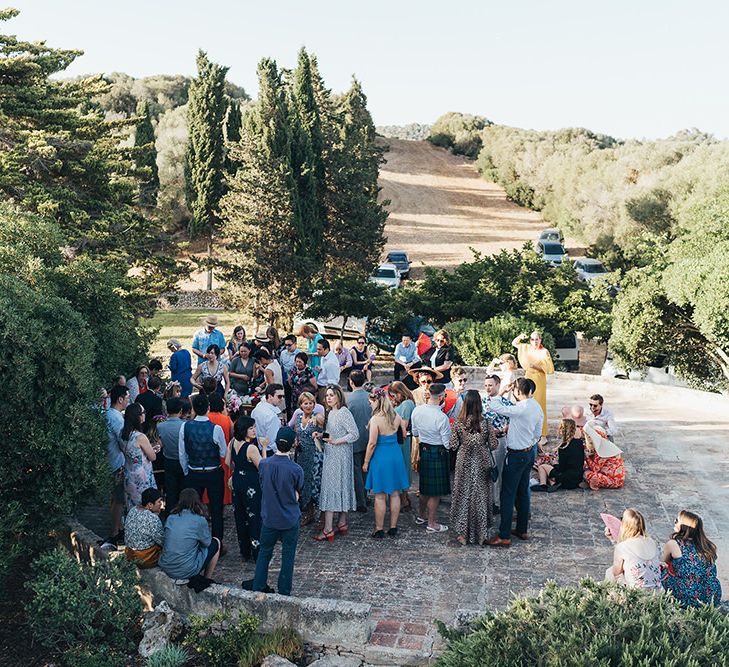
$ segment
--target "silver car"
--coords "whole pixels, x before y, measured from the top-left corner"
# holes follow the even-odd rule
[[[564,242],[564,238],[561,231],[557,228],[549,228],[541,231],[538,241],[541,242],[555,242],[562,243]]]
[[[585,258],[574,261],[574,265],[577,275],[577,279],[582,282],[586,282],[591,283],[595,280],[608,274],[608,272],[599,260],[591,258]]]
[[[391,289],[400,287],[400,273],[397,267],[391,263],[383,263],[378,266],[373,276],[370,277],[370,281],[380,284]]]
[[[552,241],[538,241],[536,249],[537,253],[547,262],[554,266],[559,266],[568,259],[568,254],[564,247],[561,243]]]

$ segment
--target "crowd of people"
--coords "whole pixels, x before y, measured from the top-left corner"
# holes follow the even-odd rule
[[[340,341],[333,345],[310,325],[282,338],[273,326],[249,340],[243,327],[238,325],[227,342],[211,314],[191,342],[192,355],[177,339],[168,340],[170,380],[162,383],[163,365],[158,359],[138,368],[128,381],[120,375],[108,393],[108,460],[114,479],[111,501],[111,532],[105,548],[125,544],[127,556],[141,567],[158,566],[171,577],[198,590],[210,584],[218,559],[224,555],[224,505],[232,505],[240,559],[255,562],[255,578],[242,583],[253,590],[268,591],[268,567],[276,542],[282,542],[282,563],[277,592],[291,593],[295,555],[301,528],[314,523],[312,539],[330,543],[349,535],[349,513],[373,511],[372,539],[396,538],[401,512],[414,512],[414,522],[428,534],[448,533],[453,547],[474,544],[496,547],[511,547],[513,537],[528,540],[531,493],[622,487],[626,478],[622,451],[614,442],[619,427],[600,394],[590,396],[587,412],[581,404],[563,407],[555,452],[548,449],[547,377],[555,368],[538,332],[514,338],[515,355],[504,353],[488,367],[482,392],[467,388],[468,373],[456,364],[447,331],[437,331],[432,342],[404,335],[394,351],[394,380],[381,387],[372,383],[373,356],[361,335],[348,351]],[[627,585],[648,581],[672,591],[682,603],[692,595],[698,570],[715,579],[715,549],[704,535],[700,517],[681,511],[676,530],[659,560],[636,576],[635,559],[647,553],[644,521],[635,510],[625,510],[611,576]],[[440,500],[450,495],[449,525],[439,521]],[[410,495],[415,471],[418,475],[417,504]]]

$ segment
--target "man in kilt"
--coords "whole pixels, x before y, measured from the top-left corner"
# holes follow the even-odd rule
[[[415,408],[411,416],[412,435],[420,439],[419,487],[420,493],[419,515],[415,523],[421,525],[427,523],[426,532],[431,533],[447,532],[448,526],[437,522],[437,512],[441,496],[450,494],[450,459],[448,450],[451,430],[448,418],[442,411],[441,406],[445,397],[445,384],[435,383],[430,386],[429,397],[426,403]]]

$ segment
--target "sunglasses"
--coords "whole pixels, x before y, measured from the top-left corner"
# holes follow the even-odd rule
[[[420,384],[433,384],[433,380],[432,379],[428,379],[426,380],[422,380],[421,379]]]
[[[600,404],[598,403],[590,403],[589,406],[592,407],[600,407]]]

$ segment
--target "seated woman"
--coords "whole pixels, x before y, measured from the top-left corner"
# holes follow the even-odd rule
[[[716,564],[717,553],[716,546],[705,536],[702,518],[686,509],[678,513],[672,536],[664,547],[661,560],[664,565],[663,585],[678,601],[684,607],[697,607],[709,603],[718,604],[721,600],[721,585],[718,579]]]
[[[583,478],[584,466],[584,442],[576,437],[576,426],[573,419],[562,419],[559,428],[559,433],[561,441],[557,451],[558,461],[556,465],[542,464],[538,467],[539,485],[532,487],[532,491],[556,491],[561,488],[568,489],[576,489]]]
[[[625,480],[625,468],[622,456],[622,451],[613,443],[608,440],[606,435],[594,421],[586,422],[583,429],[585,444],[585,464],[584,481],[579,485],[583,488],[589,488],[595,490],[602,488],[622,488]]]
[[[645,520],[641,513],[633,509],[627,509],[623,512],[619,536],[614,551],[613,565],[606,571],[605,580],[621,584],[629,587],[638,588],[659,593],[663,590],[660,572],[660,553],[657,543],[647,535]],[[609,537],[608,528],[605,533]]]
[[[179,584],[187,583],[189,579],[200,574],[209,579],[215,570],[220,553],[220,541],[211,535],[206,518],[206,512],[196,489],[186,488],[180,494],[177,506],[170,512],[165,525],[163,550],[158,565],[165,573]]]
[[[365,336],[359,336],[354,347],[350,349],[351,370],[358,370],[364,373],[367,381],[372,381],[372,372],[371,368],[373,360],[367,348],[367,342]]]
[[[125,522],[125,553],[127,560],[134,562],[141,569],[151,568],[157,565],[162,549],[164,538],[164,528],[159,516],[163,505],[162,496],[159,490],[155,488],[148,488],[141,493],[141,504],[134,507],[128,512]]]
[[[561,411],[563,419],[570,419],[574,422],[576,427],[575,438],[582,440],[583,436],[582,429],[587,421],[583,407],[579,405],[574,405],[570,406],[564,406]]]

